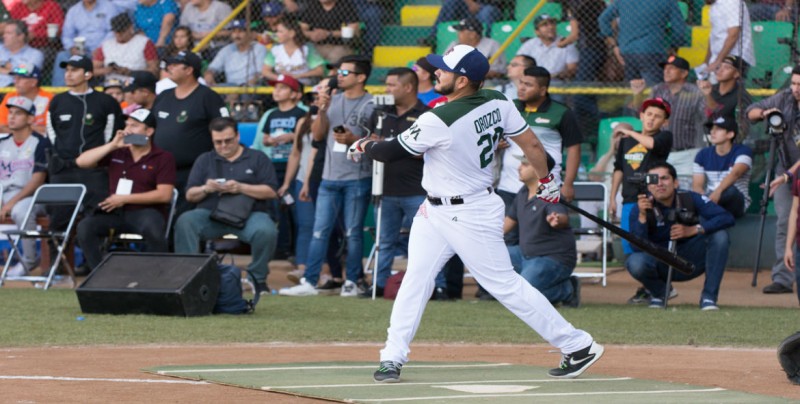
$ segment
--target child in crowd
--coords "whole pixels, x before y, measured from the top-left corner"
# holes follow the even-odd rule
[[[626,230],[630,229],[629,219],[630,211],[636,204],[639,191],[639,187],[631,181],[636,175],[646,173],[649,166],[656,162],[665,162],[672,147],[673,136],[671,132],[662,130],[663,126],[667,124],[671,111],[671,105],[660,97],[643,101],[640,111],[640,119],[642,123],[642,133],[620,126],[615,127],[613,136],[620,139],[614,166],[611,190],[611,195],[616,195],[622,185],[623,202],[621,220],[621,227]],[[609,206],[609,216],[613,217],[617,210],[617,204],[615,198],[611,198]],[[633,252],[629,243],[623,239],[623,248],[626,255]]]
[[[708,138],[711,145],[699,151],[694,162],[692,190],[702,195],[706,195],[709,199],[733,214],[737,218],[743,216],[751,201],[748,191],[752,164],[752,150],[747,146],[734,143],[738,132],[738,124],[733,116],[719,116],[704,124],[708,131]]]

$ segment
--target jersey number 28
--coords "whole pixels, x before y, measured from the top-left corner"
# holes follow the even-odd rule
[[[499,127],[495,127],[493,135],[488,133],[480,136],[477,143],[478,146],[482,146],[485,142],[486,144],[482,150],[480,155],[481,167],[482,169],[487,167],[493,160],[495,146],[498,142],[503,133],[503,129]]]

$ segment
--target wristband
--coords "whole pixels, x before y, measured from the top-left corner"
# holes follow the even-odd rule
[[[554,178],[553,174],[548,174],[546,177],[539,179],[539,183],[544,184],[546,184],[554,180]]]

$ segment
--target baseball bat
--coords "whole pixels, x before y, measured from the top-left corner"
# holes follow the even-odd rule
[[[691,274],[695,268],[694,264],[686,260],[674,253],[647,240],[642,239],[621,228],[561,199],[560,202],[567,207],[571,209],[626,240],[636,247],[652,256],[667,265],[672,267],[677,271],[687,275]]]

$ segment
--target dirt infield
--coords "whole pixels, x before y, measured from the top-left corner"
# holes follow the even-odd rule
[[[377,360],[378,344],[338,345],[302,345],[277,343],[223,346],[178,346],[14,348],[0,350],[0,387],[3,402],[81,402],[243,402],[251,400],[274,403],[311,403],[320,401],[212,384],[190,384],[174,379],[145,374],[140,369],[154,366],[204,364],[247,364],[345,360],[360,361]],[[778,367],[774,350],[750,349],[719,349],[684,347],[608,346],[605,357],[592,368],[591,372],[613,376],[624,376],[730,389],[800,400],[800,387],[791,385]],[[414,345],[413,359],[420,361],[485,361],[551,366],[558,362],[559,357],[546,346],[490,345],[426,345]],[[74,380],[9,379],[8,376],[47,376],[78,379]],[[371,379],[370,371],[364,373],[365,382]],[[144,383],[155,379],[158,383]]]

